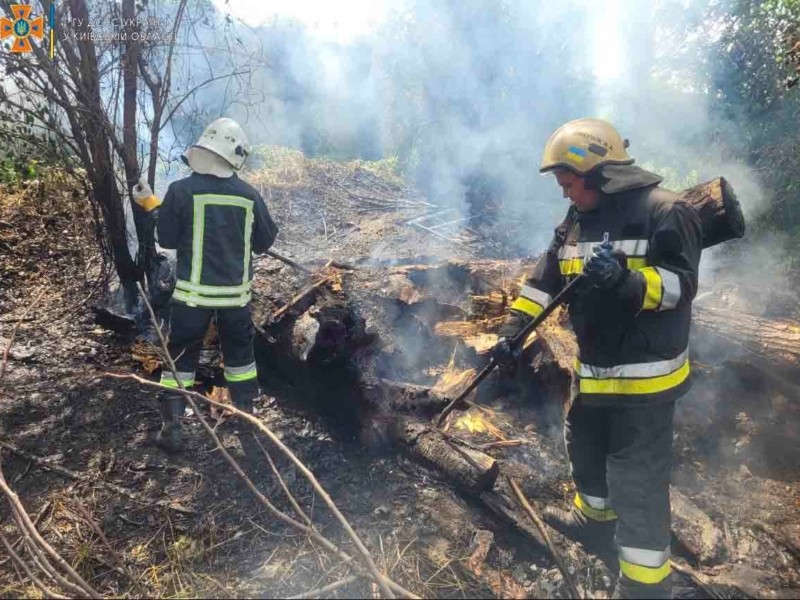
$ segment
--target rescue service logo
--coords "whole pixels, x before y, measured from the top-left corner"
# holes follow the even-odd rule
[[[44,16],[31,17],[32,7],[28,5],[11,5],[12,19],[6,16],[0,17],[0,41],[13,36],[14,40],[10,50],[13,53],[25,53],[32,52],[31,37],[40,41],[44,38]]]

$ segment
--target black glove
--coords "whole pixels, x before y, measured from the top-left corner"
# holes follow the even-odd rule
[[[514,370],[518,364],[521,354],[521,348],[517,345],[513,344],[511,338],[501,337],[495,346],[492,351],[492,357],[499,367],[504,370]]]
[[[584,275],[593,287],[605,290],[612,290],[622,284],[630,273],[626,266],[627,260],[625,253],[620,250],[614,251],[610,243],[604,243],[593,248],[593,254],[586,262],[584,266]]]

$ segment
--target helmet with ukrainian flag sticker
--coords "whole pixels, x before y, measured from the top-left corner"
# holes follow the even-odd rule
[[[613,126],[606,121],[594,118],[585,118],[567,122],[552,134],[545,147],[539,171],[545,173],[558,168],[565,168],[584,176],[597,167],[608,164],[617,164],[622,165],[631,164],[635,161],[627,152],[628,140],[624,140]]]

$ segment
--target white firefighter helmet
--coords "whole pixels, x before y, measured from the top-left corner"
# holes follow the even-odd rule
[[[623,139],[610,122],[594,118],[584,118],[568,122],[553,133],[545,147],[540,167],[540,173],[546,173],[559,168],[566,168],[582,176],[597,168],[608,164],[625,165],[632,164],[635,160],[627,153],[628,141]]]
[[[243,130],[237,122],[229,118],[220,118],[208,125],[196,143],[185,152],[184,157],[186,162],[194,172],[213,175],[225,178],[232,176],[234,171],[242,168],[247,158],[249,151],[249,143]]]

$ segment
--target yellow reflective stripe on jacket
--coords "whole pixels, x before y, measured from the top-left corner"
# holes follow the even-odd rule
[[[579,389],[581,393],[592,394],[615,394],[628,395],[651,394],[668,390],[681,384],[686,380],[690,372],[690,367],[688,357],[683,364],[675,371],[669,374],[660,376],[630,379],[616,378],[600,379],[580,378]]]
[[[649,245],[649,241],[645,239],[632,239],[630,240],[618,240],[610,242],[613,250],[619,250],[623,252],[628,256],[638,257],[642,257],[646,256]],[[602,240],[588,242],[580,242],[575,245],[564,245],[559,249],[558,256],[559,259],[583,258],[591,255],[594,247],[603,244]]]
[[[642,308],[645,310],[657,310],[661,304],[662,296],[662,284],[661,277],[655,267],[646,267],[640,270],[645,279],[646,285]]]
[[[603,243],[602,240],[588,242],[580,242],[575,245],[563,245],[558,252],[560,273],[565,276],[578,275],[582,273],[584,261],[592,255],[593,248]],[[619,250],[625,253],[627,257],[627,269],[638,270],[648,265],[646,256],[649,245],[648,239],[632,239],[630,240],[618,240],[610,242],[613,250]]]
[[[240,287],[250,284],[249,269],[251,257],[251,238],[254,219],[253,208],[254,202],[247,198],[236,196],[212,194],[198,194],[193,196],[192,260],[189,284],[200,287],[203,268],[203,252],[205,228],[205,210],[207,206],[230,206],[240,208],[245,211],[243,270],[242,278]],[[211,296],[214,292],[201,292]],[[216,306],[212,304],[206,304],[202,306]],[[215,286],[202,286],[206,287],[217,287]]]
[[[690,373],[688,347],[685,351],[673,358],[659,361],[618,365],[609,367],[600,367],[583,363],[576,359],[575,364],[575,369],[579,379],[579,389],[581,393],[596,394],[645,394],[661,392],[676,386],[683,382]]]
[[[237,307],[245,306],[250,301],[251,297],[250,291],[234,297],[209,297],[176,289],[173,294],[173,299],[183,302],[189,306],[216,308]]]
[[[645,277],[646,285],[642,309],[645,310],[655,310],[660,311],[674,309],[680,300],[681,294],[680,280],[678,275],[666,269],[659,267],[645,267],[637,270]]]
[[[534,287],[527,285],[523,285],[520,292],[520,296],[528,299],[542,306],[547,306],[552,301],[552,297],[548,294]]]
[[[242,294],[250,291],[252,285],[250,281],[242,285],[234,286],[212,286],[195,284],[179,279],[176,282],[176,288],[188,292],[194,292],[201,295],[219,296],[226,295],[230,296]]]
[[[522,296],[519,296],[512,305],[511,309],[522,312],[534,318],[538,317],[543,311],[544,307],[537,303]]]
[[[572,258],[572,259],[559,260],[559,267],[561,274],[566,276],[573,275],[578,275],[582,273],[585,259],[583,258]],[[627,257],[627,268],[631,270],[642,270],[647,264],[647,259],[644,257]]]
[[[593,507],[585,500],[580,492],[577,492],[574,499],[574,504],[586,517],[595,521],[599,521],[603,522],[613,520],[617,518],[616,513],[610,508],[599,509]]]

